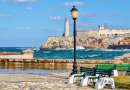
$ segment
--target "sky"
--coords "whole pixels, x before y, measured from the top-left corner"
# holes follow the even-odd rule
[[[130,29],[130,22],[129,24],[130,18],[130,11],[129,13],[130,0],[0,0],[0,47],[40,47],[42,43],[47,41],[48,36],[62,36],[64,32],[64,21],[66,16],[68,16],[70,23],[70,35],[73,35],[73,20],[71,17],[70,9],[71,10],[74,4],[79,11],[79,15],[76,21],[76,29],[78,30],[82,30],[97,29],[99,24],[101,24],[105,25],[105,28],[112,29]]]

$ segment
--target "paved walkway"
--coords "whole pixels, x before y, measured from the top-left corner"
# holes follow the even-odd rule
[[[67,79],[70,73],[54,73],[56,74],[51,74],[47,75],[43,74],[43,75],[25,74],[0,74],[0,90],[95,90],[94,87],[94,86],[83,87],[79,86],[79,83],[71,84],[67,84]],[[104,88],[106,89],[102,89],[105,90],[111,90],[108,88]],[[113,89],[116,90],[118,89]]]

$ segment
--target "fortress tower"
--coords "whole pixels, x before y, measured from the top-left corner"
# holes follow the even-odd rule
[[[103,25],[102,24],[98,26],[100,30],[101,29],[104,29]]]
[[[65,31],[63,36],[67,36],[65,37],[69,36],[69,21],[67,15],[65,18],[65,30],[64,28]]]

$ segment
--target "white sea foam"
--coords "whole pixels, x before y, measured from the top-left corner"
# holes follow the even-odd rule
[[[70,49],[62,48],[57,48],[54,50],[73,50],[75,48],[68,48]],[[85,48],[81,46],[78,46],[77,45],[76,50],[80,50],[85,49]]]
[[[54,50],[66,50],[66,48],[57,48]]]
[[[52,51],[42,51],[45,53],[50,53]]]
[[[85,49],[85,48],[81,46],[77,46],[76,49],[76,50],[80,50]]]
[[[93,49],[85,49],[85,51],[89,51]]]
[[[122,51],[122,49],[101,49],[101,51],[118,51],[118,52]],[[123,49],[124,52],[125,51],[130,51],[130,49]]]
[[[31,47],[33,48],[29,47],[31,48],[22,47],[21,48],[17,48],[15,49],[25,50],[29,50],[27,49],[32,50],[41,50],[39,48],[35,48]]]
[[[93,55],[88,55],[88,57],[92,57],[99,56],[95,54]]]

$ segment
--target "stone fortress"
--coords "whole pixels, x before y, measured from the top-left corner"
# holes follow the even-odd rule
[[[120,40],[122,40],[126,37],[130,37],[130,29],[104,29],[103,25],[102,24],[98,26],[98,29],[82,30],[77,30],[76,33],[76,42],[77,46],[82,46],[86,48],[93,49],[107,49],[109,45],[116,45],[118,44]],[[69,21],[68,17],[65,17],[65,23],[64,32],[62,36],[49,36],[47,40],[47,42],[45,42],[41,45],[40,49],[48,49],[65,48],[73,48],[73,35],[72,37],[69,33]]]
[[[103,38],[115,38],[120,37],[118,38],[130,37],[130,29],[104,29],[103,25],[102,24],[98,26],[100,28],[96,29],[84,30],[77,30],[77,36],[80,37],[90,37]]]

